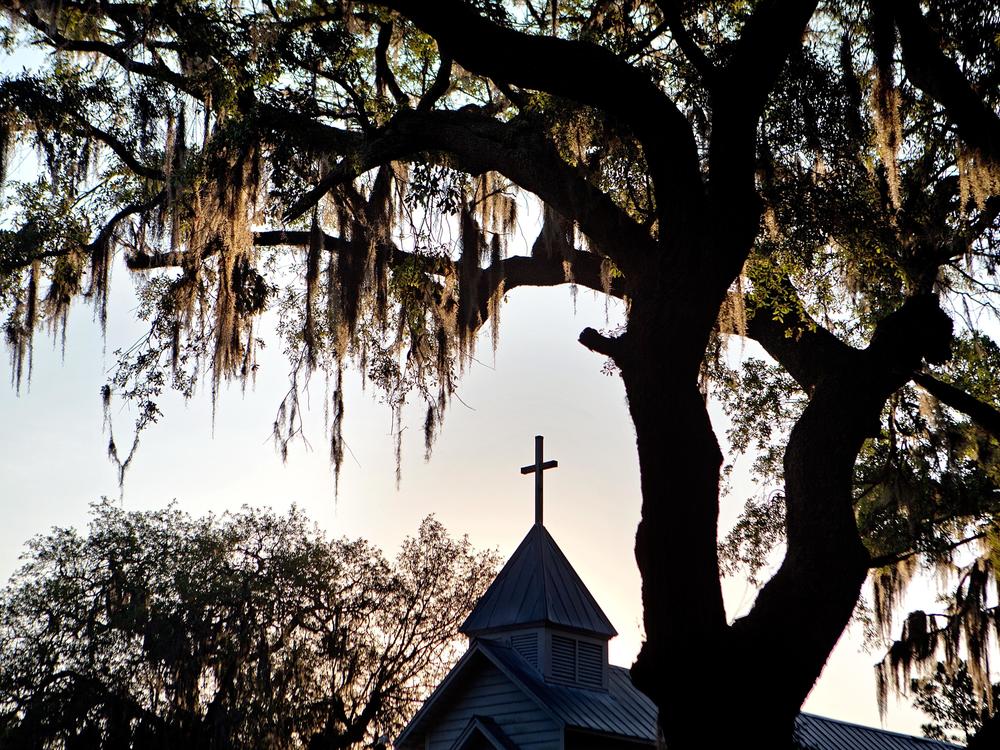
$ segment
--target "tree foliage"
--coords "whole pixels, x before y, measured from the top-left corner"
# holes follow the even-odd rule
[[[105,319],[108,271],[117,253],[135,273],[150,336],[120,356],[104,395],[136,402],[140,429],[157,420],[162,390],[253,377],[259,314],[276,309],[293,380],[274,426],[280,450],[301,430],[299,394],[312,371],[327,372],[332,464],[342,460],[340,373],[351,364],[378,386],[397,416],[408,398],[424,401],[428,447],[480,330],[498,331],[499,300],[519,286],[581,285],[626,300],[626,325],[609,336],[587,327],[579,338],[621,375],[636,432],[643,514],[636,538],[647,637],[632,677],[659,704],[664,735],[676,748],[698,747],[697,717],[719,673],[769,676],[733,713],[732,727],[753,726],[759,745],[781,743],[873,571],[872,607],[890,650],[882,684],[906,688],[911,665],[934,669],[943,648],[949,670],[964,656],[978,693],[989,682],[985,659],[994,645],[998,490],[997,217],[1000,212],[1000,8],[977,0],[710,0],[499,2],[479,0],[219,3],[202,0],[50,4],[5,0],[11,45],[34,45],[51,54],[44,65],[0,82],[3,143],[36,147],[39,176],[6,183],[8,228],[0,236],[0,294],[16,382],[30,370],[30,343],[39,324],[63,325],[71,299],[87,295]],[[704,403],[712,387],[734,418],[732,446],[755,449],[762,494],[719,552],[717,523],[724,461]],[[945,572],[954,605],[900,631],[899,594],[921,564]],[[783,547],[751,611],[731,623],[721,600],[720,575],[731,563],[760,568],[776,544]],[[544,221],[529,256],[507,256],[521,194],[533,195]],[[743,337],[757,341],[770,358],[732,367],[724,342]],[[692,680],[681,689],[664,679],[679,669]]]
[[[154,512],[127,512],[106,501],[95,506],[88,533],[60,528],[30,541],[24,563],[1,594],[0,614],[0,745],[6,748],[180,748],[362,748],[398,731],[455,658],[457,628],[494,575],[496,557],[474,552],[466,539],[454,540],[432,516],[424,520],[417,535],[406,539],[392,562],[364,540],[328,540],[295,509],[282,517],[259,509],[195,519],[174,507]]]
[[[949,670],[943,663],[939,663],[931,677],[913,681],[911,688],[914,693],[914,704],[928,715],[933,721],[922,726],[925,736],[952,742],[968,742],[974,735],[988,716],[984,710],[983,703],[975,694],[972,681],[964,664],[956,670]],[[1000,686],[993,685],[994,700],[1000,699]]]

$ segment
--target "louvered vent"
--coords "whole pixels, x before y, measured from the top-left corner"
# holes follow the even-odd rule
[[[577,643],[577,667],[579,684],[589,687],[602,688],[602,683],[603,650],[602,645],[581,641]]]
[[[511,647],[518,653],[534,668],[538,669],[538,633],[523,633],[510,636]]]
[[[561,681],[576,682],[576,647],[577,643],[575,639],[554,635],[552,635],[552,677]]]

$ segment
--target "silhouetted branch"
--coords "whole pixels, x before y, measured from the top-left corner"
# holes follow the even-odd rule
[[[600,354],[607,356],[612,359],[615,359],[621,351],[621,345],[617,338],[605,336],[593,328],[589,327],[582,330],[577,340],[584,346]]]
[[[449,87],[453,63],[451,58],[442,54],[439,66],[434,80],[432,84],[427,90],[419,102],[416,108],[418,112],[423,112],[430,111],[438,100],[446,94]]]
[[[381,4],[398,11],[423,31],[436,39],[443,55],[450,55],[467,70],[497,81],[546,92],[601,109],[630,127],[642,144],[665,211],[679,216],[699,199],[701,180],[696,144],[687,119],[674,103],[652,82],[647,73],[629,64],[606,49],[590,42],[527,34],[505,28],[483,17],[477,10],[461,0],[439,0],[430,4],[419,0],[384,0]]]
[[[51,41],[53,47],[63,51],[91,53],[99,54],[115,62],[128,72],[135,73],[168,83],[200,100],[205,92],[191,79],[174,71],[162,63],[147,63],[131,58],[118,46],[91,39],[69,39],[59,32],[53,24],[41,18],[34,9],[26,10],[22,8],[19,16],[29,25],[39,31]]]
[[[716,67],[694,40],[684,25],[681,16],[678,0],[657,0],[657,4],[661,11],[674,40],[705,82],[708,87],[712,88],[717,82],[718,71]]]
[[[992,159],[1000,162],[1000,118],[975,90],[956,63],[945,54],[940,41],[929,26],[920,9],[920,5],[913,0],[893,0],[892,7],[901,42],[903,66],[909,79],[926,94],[943,106],[953,120],[963,141]]]
[[[942,403],[965,414],[1000,441],[1000,411],[963,390],[953,385],[944,382],[925,372],[915,374],[913,380]]]
[[[375,51],[376,71],[376,80],[380,89],[383,84],[388,89],[398,104],[409,107],[409,97],[401,88],[388,63],[387,54],[394,28],[393,23],[380,23]]]
[[[872,557],[869,563],[869,569],[875,569],[892,565],[915,556],[922,553],[924,550],[908,550],[904,552]],[[951,551],[957,549],[962,546],[984,538],[987,536],[986,532],[982,532],[970,536],[950,543],[944,547],[942,551]]]
[[[542,137],[533,123],[518,119],[504,123],[470,109],[460,111],[398,112],[387,125],[370,138],[364,138],[352,153],[343,155],[336,166],[286,212],[286,221],[302,216],[334,186],[345,183],[378,166],[394,161],[406,160],[428,152],[443,154],[449,165],[473,175],[489,171],[499,172],[521,187],[533,193],[565,215],[579,217],[579,227],[625,272],[634,258],[655,253],[655,244],[649,233],[604,193],[588,181],[562,159],[555,147]]]

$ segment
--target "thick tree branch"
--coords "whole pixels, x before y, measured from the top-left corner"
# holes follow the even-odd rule
[[[294,138],[296,143],[306,146],[320,152],[344,152],[362,148],[365,142],[365,134],[340,128],[324,123],[293,109],[289,109],[266,102],[256,102],[252,114],[259,122],[273,132],[287,135]]]
[[[452,165],[473,175],[495,170],[533,193],[564,215],[576,217],[582,230],[626,273],[636,257],[654,252],[655,245],[649,234],[608,197],[562,160],[555,148],[543,138],[534,124],[523,119],[503,123],[472,110],[417,112],[402,110],[375,136],[366,140],[354,153],[346,156],[312,189],[286,212],[285,218],[290,221],[304,214],[335,185],[347,182],[369,170],[391,161],[405,160],[427,152],[443,153]]]
[[[693,39],[683,23],[678,0],[657,0],[657,4],[663,15],[666,24],[669,29],[674,40],[698,73],[711,90],[718,82],[718,71],[715,65]]]
[[[767,98],[793,49],[799,45],[818,0],[766,0],[759,4],[745,25],[731,57],[712,92],[712,137],[709,151],[710,203],[720,240],[717,244],[723,257],[715,260],[716,272],[725,283],[735,277],[758,230],[761,206],[755,183],[757,125],[763,112]]]
[[[689,123],[677,107],[650,79],[646,73],[599,46],[588,42],[530,35],[505,28],[485,18],[469,4],[460,0],[440,0],[430,3],[419,0],[383,0],[379,3],[396,10],[437,41],[442,53],[452,57],[468,70],[496,81],[545,92],[600,109],[629,126],[643,145],[663,210],[676,217],[682,217],[701,199],[701,180],[697,150]]]
[[[936,378],[928,372],[922,372],[915,375],[912,379],[940,402],[965,414],[977,424],[1000,441],[1000,411],[959,388]]]
[[[903,66],[909,79],[919,88],[943,107],[954,122],[963,141],[994,161],[1000,162],[1000,118],[978,95],[957,64],[944,53],[940,42],[924,18],[919,5],[915,0],[893,0],[892,7],[901,42]]]
[[[747,335],[761,344],[767,353],[785,369],[807,393],[811,392],[824,373],[832,369],[846,366],[854,350],[801,310],[789,312],[779,318],[769,307],[760,307],[747,322]]]
[[[808,23],[816,8],[818,0],[766,0],[759,3],[744,27],[730,59],[722,75],[722,92],[716,103],[726,102],[726,109],[746,124],[756,125],[765,105],[767,98],[793,49],[800,45]]]
[[[798,648],[781,663],[768,667],[803,700],[819,674],[822,663],[849,620],[871,561],[861,540],[854,513],[852,492],[854,463],[865,439],[870,435],[889,396],[911,378],[924,360],[939,361],[948,354],[952,335],[952,323],[933,297],[913,297],[879,323],[868,347],[861,351],[847,346],[845,352],[824,337],[805,340],[810,353],[835,352],[829,360],[800,367],[804,381],[812,383],[810,401],[791,432],[784,456],[787,553],[779,569],[762,590],[750,613],[732,624],[732,648],[741,654],[752,645],[770,656],[779,651],[781,643],[796,642]]]
[[[573,275],[571,279],[567,277],[563,258],[512,256],[481,270],[479,298],[484,299],[490,296],[502,282],[505,292],[523,286],[546,287],[572,283],[597,291],[606,292],[620,298],[625,293],[621,279],[612,280],[611,286],[606,289],[601,277],[601,258],[593,253],[575,250],[566,260],[572,269]],[[310,232],[306,230],[283,231],[273,230],[254,233],[254,244],[263,247],[305,247],[309,245]],[[398,265],[411,260],[434,261],[441,264],[441,272],[448,271],[453,264],[449,259],[435,258],[402,250],[392,243],[387,243],[391,253],[391,264]],[[333,252],[351,252],[353,246],[335,235],[324,233],[324,249]],[[146,267],[164,267],[178,265],[170,253],[156,256],[149,255]]]
[[[619,354],[621,350],[621,345],[618,339],[614,337],[605,336],[595,329],[587,326],[580,334],[578,340],[580,344],[597,353],[608,357],[614,360]]]
[[[796,381],[805,392],[811,393],[817,383],[831,372],[854,366],[859,351],[839,339],[805,312],[800,303],[780,317],[767,306],[760,307],[747,322],[747,335],[758,342]],[[901,374],[914,373],[923,357],[935,363],[946,360],[950,352],[950,321],[940,311],[935,300],[930,297],[915,297],[880,323],[866,352],[867,356],[880,359],[883,366],[890,368],[889,377],[896,378]],[[797,296],[789,283],[785,289],[794,300]],[[913,378],[918,383],[920,377],[931,377],[914,374]]]
[[[433,107],[447,92],[450,84],[453,62],[450,57],[442,55],[438,69],[434,80],[432,84],[426,91],[418,103],[416,109],[420,112],[426,112],[431,111]]]
[[[384,85],[390,92],[398,105],[409,106],[409,97],[401,88],[389,65],[387,54],[391,41],[394,28],[393,23],[380,23],[375,52],[376,68],[376,83],[379,91]]]

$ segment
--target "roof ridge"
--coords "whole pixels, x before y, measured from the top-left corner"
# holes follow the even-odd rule
[[[538,539],[536,542],[537,567],[543,573],[540,577],[541,583],[542,604],[543,610],[542,615],[544,620],[548,620],[549,612],[549,594],[547,582],[547,577],[544,573],[545,569],[545,563],[544,544],[546,536],[552,537],[541,522],[536,522],[529,532],[529,535],[537,530]]]

